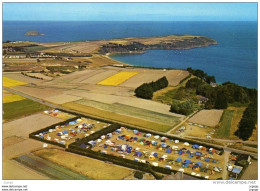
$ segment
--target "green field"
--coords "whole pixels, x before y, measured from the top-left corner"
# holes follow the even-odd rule
[[[42,46],[38,45],[40,46],[36,45],[38,46],[31,46],[25,47],[25,51],[28,52],[35,52],[44,50],[50,48],[48,47]]]
[[[49,107],[46,106],[36,102],[32,101],[28,99],[24,99],[24,100],[8,103],[3,104],[3,119],[5,120],[9,120],[25,116],[41,111],[48,109]]]
[[[151,121],[146,120],[134,117],[127,115],[120,114],[115,112],[112,112],[96,108],[93,106],[89,106],[81,104],[74,102],[68,102],[61,105],[64,107],[77,111],[90,115],[97,117],[100,117],[108,120],[112,120],[118,122],[120,122],[124,124],[133,125],[141,127],[158,131],[165,132],[169,131],[172,127],[172,126],[164,124],[158,123]]]
[[[232,123],[233,116],[234,114],[234,110],[224,110],[224,112],[221,119],[220,124],[216,131],[215,137],[224,138],[228,138],[230,135],[230,130]]]
[[[151,121],[162,124],[173,126],[180,122],[179,118],[174,116],[160,113],[148,110],[135,107],[118,103],[110,104],[89,100],[82,99],[74,102],[76,103],[100,109],[125,115],[150,121]]]

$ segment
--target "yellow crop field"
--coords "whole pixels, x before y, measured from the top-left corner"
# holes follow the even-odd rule
[[[27,99],[19,95],[6,95],[8,96],[3,96],[3,103],[8,103],[18,101],[25,99]]]
[[[3,77],[3,86],[6,87],[12,87],[22,85],[28,84],[27,83],[15,80],[5,77]]]
[[[120,72],[116,74],[107,78],[104,80],[99,82],[98,84],[101,85],[105,85],[116,86],[122,83],[128,79],[132,77],[137,74],[139,73],[137,72]]]

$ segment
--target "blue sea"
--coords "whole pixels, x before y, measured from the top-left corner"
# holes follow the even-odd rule
[[[196,69],[200,69],[216,77],[217,82],[222,83],[226,81],[230,81],[250,88],[257,88],[257,31],[257,22],[46,22],[33,22],[3,21],[3,41],[9,40],[14,41],[22,41],[26,40],[40,42],[84,41],[87,40],[97,40],[128,37],[137,37],[160,36],[176,34],[179,35],[187,34],[205,36],[212,38],[218,42],[218,45],[187,50],[148,50],[145,54],[117,55],[110,56],[116,60],[138,66],[147,66],[165,68],[174,68],[185,69],[189,67]],[[29,37],[23,35],[28,31],[35,30],[45,34],[44,36]]]

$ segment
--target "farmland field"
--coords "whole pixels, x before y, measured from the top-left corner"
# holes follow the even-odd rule
[[[49,107],[46,106],[30,100],[28,99],[24,99],[19,101],[14,102],[6,103],[3,104],[3,119],[5,120],[9,120],[21,117],[35,113],[41,111],[48,109]]]
[[[3,104],[8,103],[19,101],[26,99],[26,98],[23,97],[19,95],[5,95],[7,96],[3,96]]]
[[[56,165],[56,164],[41,158],[32,154],[27,154],[29,155],[23,155],[16,158],[14,160],[31,168],[35,170],[44,174],[53,179],[68,180],[80,180],[89,179],[89,178],[78,173],[72,171],[68,169],[61,166]]]
[[[205,125],[213,127],[217,125],[218,124],[223,112],[223,110],[217,110],[214,109],[210,110],[202,110],[200,111],[189,119],[189,122],[195,123],[203,125]]]
[[[63,151],[56,149],[43,149],[45,150],[41,150],[34,152],[34,154],[40,157],[50,161],[59,165],[63,166],[76,172],[80,173],[85,176],[89,177],[93,179],[123,179],[131,174],[134,170],[111,164],[105,163],[105,162],[90,158]]]
[[[15,80],[5,77],[3,77],[3,86],[6,87],[11,87],[16,86],[25,85],[28,84],[20,81]]]
[[[162,124],[167,125],[173,126],[180,122],[179,118],[173,116],[147,110],[127,105],[118,103],[108,104],[100,102],[88,100],[79,100],[74,103],[76,103],[99,109],[108,111],[137,118],[143,119],[149,121],[151,121]]]
[[[166,132],[172,128],[172,126],[168,125],[161,124],[145,120],[123,115],[116,113],[98,109],[93,107],[88,106],[72,102],[67,103],[63,104],[62,105],[62,106],[70,109],[88,114],[95,116],[105,118],[103,119],[108,119],[118,121],[123,123],[130,124],[138,126],[145,128],[159,131],[164,132]]]
[[[116,86],[122,83],[132,77],[136,75],[137,74],[139,73],[137,72],[120,72],[116,74],[112,76],[111,76],[106,79],[97,83],[100,85],[105,85]]]

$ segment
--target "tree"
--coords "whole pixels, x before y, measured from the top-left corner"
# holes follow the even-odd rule
[[[134,175],[135,178],[139,179],[143,179],[143,173],[139,171],[136,171]]]
[[[197,78],[194,78],[190,79],[186,84],[185,86],[186,88],[190,88],[197,89],[201,84],[202,86],[202,82],[203,83],[201,79]]]
[[[170,111],[176,113],[180,114],[187,115],[191,114],[194,110],[194,102],[192,101],[186,101],[181,103],[175,100],[173,100],[173,102],[171,106]]]

